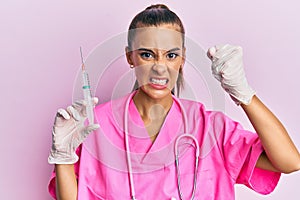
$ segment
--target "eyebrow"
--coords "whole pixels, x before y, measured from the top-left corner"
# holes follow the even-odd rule
[[[154,52],[152,50],[144,48],[140,48],[136,50],[141,51],[145,51],[150,52],[154,54]]]
[[[144,48],[140,48],[136,50],[141,51],[147,51],[153,53],[155,53],[150,49]],[[172,49],[171,49],[166,52],[167,53],[181,50],[181,49],[177,47]]]
[[[170,50],[167,51],[167,53],[181,50],[181,49],[177,47],[175,48],[174,48]]]

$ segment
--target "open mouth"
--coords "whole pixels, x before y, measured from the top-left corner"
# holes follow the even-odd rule
[[[161,85],[162,86],[167,84],[168,83],[168,79],[164,78],[150,78],[150,83],[157,85]]]

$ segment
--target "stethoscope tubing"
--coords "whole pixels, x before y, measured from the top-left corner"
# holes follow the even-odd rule
[[[179,195],[181,200],[183,199],[183,195],[181,191],[180,176],[179,163],[179,159],[178,144],[181,139],[185,137],[191,138],[193,141],[195,145],[196,149],[195,154],[194,179],[193,190],[191,199],[194,199],[196,188],[198,165],[198,163],[200,151],[198,142],[194,135],[190,134],[188,134],[188,129],[187,116],[183,106],[179,100],[175,98],[172,98],[179,104],[181,111],[184,124],[184,133],[179,136],[178,137],[175,142],[174,150],[175,154],[175,162],[177,174],[178,190]],[[124,128],[125,136],[124,134],[125,146],[126,154],[129,180],[130,192],[131,200],[136,200],[135,188],[134,183],[133,176],[131,159],[129,143],[128,132],[128,116],[129,105],[132,98],[135,93],[136,92],[132,92],[128,97],[125,104],[124,119]]]
[[[179,156],[178,145],[179,141],[185,137],[191,138],[193,141],[195,145],[196,150],[195,151],[195,160],[194,173],[193,184],[193,188],[191,200],[193,200],[195,195],[195,193],[197,186],[197,179],[198,165],[199,157],[200,153],[199,146],[198,142],[194,135],[186,133],[182,134],[183,135],[178,136],[175,142],[174,150],[175,154],[175,161],[177,176],[178,191],[180,199],[183,200],[183,194],[181,190],[181,183],[179,163]]]
[[[131,158],[129,145],[128,132],[128,111],[130,102],[134,93],[132,93],[128,98],[126,101],[125,108],[124,117],[124,121],[125,139],[125,147],[127,160],[128,172],[129,178],[130,190],[131,196],[131,200],[136,200],[135,195],[135,188],[133,178]]]

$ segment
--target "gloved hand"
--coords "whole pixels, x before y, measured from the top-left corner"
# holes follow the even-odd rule
[[[76,101],[73,105],[68,107],[67,110],[63,109],[59,109],[56,116],[52,132],[52,146],[48,160],[48,164],[73,164],[78,161],[78,157],[75,152],[77,148],[84,140],[90,133],[99,128],[99,124],[94,124],[85,126],[84,122],[87,118],[86,113],[86,103],[83,99],[82,101]],[[94,103],[97,104],[98,100],[97,98],[93,98]]]
[[[238,105],[242,103],[247,105],[251,103],[252,98],[255,94],[255,91],[249,86],[245,76],[243,65],[242,54],[242,48],[238,46],[233,46],[226,44],[228,45],[222,45],[213,47],[208,50],[208,56],[212,61],[212,73],[217,80],[220,81],[221,85],[226,92],[230,94],[232,98],[235,102]]]

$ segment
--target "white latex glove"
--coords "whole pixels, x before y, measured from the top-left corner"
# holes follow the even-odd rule
[[[255,92],[248,84],[245,74],[243,66],[242,52],[242,48],[238,46],[232,46],[227,44],[225,45],[221,45],[213,47],[208,50],[208,56],[212,61],[212,73],[217,80],[220,81],[221,85],[226,92],[230,94],[232,98],[235,102],[238,105],[242,103],[247,105],[251,103],[252,98],[255,94]]]
[[[52,146],[48,160],[49,164],[73,164],[78,161],[78,157],[75,152],[77,148],[84,140],[90,133],[99,128],[99,124],[94,124],[86,126],[83,124],[87,117],[86,114],[86,103],[83,99],[82,101],[76,101],[73,105],[68,107],[67,110],[63,109],[59,109],[56,116],[52,132]],[[95,105],[98,101],[98,98],[93,98]]]

